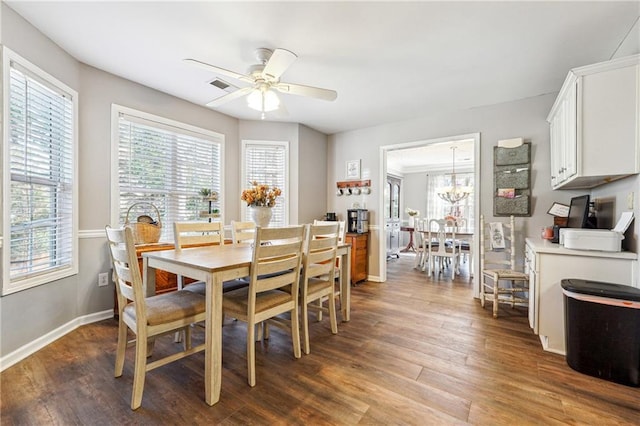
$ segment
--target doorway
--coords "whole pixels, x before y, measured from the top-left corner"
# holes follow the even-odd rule
[[[404,177],[402,186],[400,212],[401,221],[407,208],[419,210],[422,217],[434,211],[433,201],[426,200],[428,173],[432,176],[438,175],[451,174],[454,168],[456,174],[467,173],[473,179],[473,183],[480,181],[480,133],[469,134],[383,146],[380,149],[380,187],[385,187],[388,175]],[[470,218],[469,227],[474,230],[479,230],[480,192],[480,185],[473,185],[475,189],[470,196],[470,210],[464,214]],[[475,297],[479,296],[478,278],[479,260],[478,251],[478,241],[475,237],[471,273]],[[387,268],[386,261],[389,248],[387,239],[381,237],[380,257],[379,261],[381,282],[387,280]],[[410,186],[410,176],[424,175],[424,185]],[[385,229],[386,223],[385,215],[380,215],[378,225],[380,229]],[[383,196],[380,202],[380,211],[384,211],[385,205],[385,200]],[[460,147],[464,145],[468,148],[462,149],[451,149],[451,147]]]

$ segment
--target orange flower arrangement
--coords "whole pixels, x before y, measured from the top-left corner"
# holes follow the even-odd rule
[[[269,185],[261,184],[254,180],[251,184],[251,188],[243,190],[241,197],[242,200],[246,202],[248,206],[274,207],[276,203],[276,198],[281,195],[282,191],[277,187],[270,187]]]

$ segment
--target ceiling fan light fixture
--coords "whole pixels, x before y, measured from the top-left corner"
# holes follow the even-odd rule
[[[268,90],[264,91],[260,90],[256,90],[247,95],[247,102],[249,107],[257,111],[264,112],[269,112],[278,109],[280,104],[280,100],[275,92]]]

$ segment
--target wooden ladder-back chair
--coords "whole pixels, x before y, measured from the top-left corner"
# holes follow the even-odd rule
[[[337,223],[339,225],[338,236],[338,245],[344,244],[346,239],[346,221],[334,221],[318,220],[314,220],[314,225],[329,225]],[[340,277],[342,262],[342,258],[337,256],[336,262],[335,278],[337,281]],[[342,298],[340,286],[340,282],[336,282],[336,285],[334,289],[334,297],[338,297],[342,306]],[[318,313],[318,320],[321,321],[322,319],[322,309]],[[322,304],[323,300],[319,301],[319,306],[323,305]]]
[[[256,223],[249,221],[231,221],[232,240],[234,244],[248,243],[252,243],[257,235],[255,233],[256,229]]]
[[[191,348],[190,325],[205,320],[205,312],[206,302],[204,296],[184,290],[154,296],[146,297],[135,249],[133,233],[130,227],[118,229],[105,227],[116,282],[119,322],[115,367],[115,377],[122,376],[129,328],[136,335],[135,344],[136,350],[131,408],[135,410],[141,406],[146,372],[205,349],[204,344]],[[186,336],[184,350],[151,362],[147,360],[148,354],[148,343],[151,348],[155,337],[184,329]]]
[[[507,303],[514,307],[521,304],[528,306],[529,276],[523,272],[516,271],[515,261],[516,254],[515,245],[515,221],[514,216],[510,216],[509,221],[485,223],[485,219],[481,215],[480,226],[480,268],[482,277],[480,299],[483,308],[487,300],[493,302],[493,317],[498,318],[498,303]]]
[[[228,292],[223,294],[223,308],[225,313],[247,323],[247,348],[248,382],[251,387],[256,385],[255,355],[255,326],[267,320],[290,331],[292,339],[295,358],[301,358],[299,327],[299,291],[300,273],[305,233],[305,225],[276,228],[257,227],[250,272],[250,283],[248,287]],[[277,316],[290,312],[290,322]]]
[[[324,225],[310,225],[308,230],[303,259],[301,296],[303,349],[306,354],[310,354],[308,309],[310,308],[318,311],[319,317],[321,312],[325,311],[322,305],[323,298],[327,300],[331,329],[333,335],[338,333],[335,299],[335,284],[336,258],[339,236],[339,224],[335,222]],[[319,301],[319,306],[308,306],[313,301]]]
[[[435,264],[437,260],[439,264],[439,272],[443,271],[446,264],[452,266],[452,277],[458,272],[457,257],[457,246],[453,243],[455,240],[455,228],[445,220],[441,219],[431,219],[428,223],[428,237],[426,242],[429,259],[428,270],[429,274],[435,273]]]
[[[193,247],[224,244],[224,231],[221,222],[174,222],[174,227],[175,249],[179,251],[187,247]],[[223,292],[231,291],[243,287],[248,286],[248,280],[244,279],[240,279],[223,282]],[[184,286],[185,291],[186,290],[204,295],[206,287],[205,282],[198,281]],[[178,288],[183,289],[183,278],[178,275]]]
[[[222,227],[220,222],[174,222],[174,243],[176,251],[180,251],[186,246],[191,246],[216,245],[223,244],[224,240]],[[190,284],[185,287],[183,277],[178,274],[177,279],[178,289],[187,289],[190,291],[199,293],[205,295],[205,282],[198,282]]]

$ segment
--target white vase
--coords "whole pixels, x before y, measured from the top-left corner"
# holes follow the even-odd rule
[[[272,216],[272,207],[255,206],[251,206],[250,208],[252,220],[256,223],[257,226],[264,227],[268,227]]]
[[[409,216],[408,227],[413,228],[415,224],[415,217],[411,215]]]

